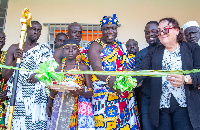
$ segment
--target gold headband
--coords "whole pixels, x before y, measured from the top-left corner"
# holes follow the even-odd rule
[[[76,45],[79,50],[79,48],[76,44],[68,43],[70,44],[66,44],[63,46],[63,50],[65,46],[68,45]]]

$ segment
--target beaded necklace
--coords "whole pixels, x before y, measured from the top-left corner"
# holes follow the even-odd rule
[[[0,80],[0,92],[1,92],[6,89],[7,84],[6,86],[5,81],[1,76],[0,76],[1,80],[0,78],[1,82]],[[4,64],[6,59],[6,54],[7,52],[6,51],[2,51],[1,57],[0,64]],[[0,75],[2,74],[1,73],[2,69],[0,67]]]
[[[85,86],[85,78],[83,74],[71,74],[65,73],[65,76],[63,80],[65,82],[72,81],[79,85],[80,86]],[[64,58],[62,65],[62,72],[66,72],[69,71],[64,69],[66,62],[66,58]],[[80,70],[79,66],[79,62],[77,61],[76,61],[74,69],[71,70]]]

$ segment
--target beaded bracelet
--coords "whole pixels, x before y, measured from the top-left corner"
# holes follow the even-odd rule
[[[109,82],[108,84],[110,77],[110,75],[106,78],[106,83],[108,88],[109,86]]]
[[[49,97],[54,100],[56,98],[53,98],[49,93]]]
[[[93,89],[91,88],[87,88],[87,91],[93,91]]]

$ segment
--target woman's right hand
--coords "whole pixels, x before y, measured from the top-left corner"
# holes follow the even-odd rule
[[[17,48],[14,53],[14,59],[20,58],[21,60],[23,57],[23,50],[19,48]]]

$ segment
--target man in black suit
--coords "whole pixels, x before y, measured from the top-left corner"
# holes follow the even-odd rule
[[[150,88],[149,84],[150,84],[149,78],[146,78],[143,82],[141,87],[140,87],[135,90],[136,96],[137,94],[136,98],[138,103],[139,112],[142,116],[139,117],[142,118],[141,126],[143,129],[144,130],[154,130],[155,128],[152,124],[150,120],[149,121],[148,112],[148,108],[150,100]],[[158,29],[158,22],[156,21],[151,21],[146,24],[144,32],[145,32],[145,35],[146,41],[149,45],[149,46],[145,48],[138,52],[137,53],[135,57],[135,68],[138,66],[149,50],[150,50],[160,44],[159,40],[156,34],[156,32]],[[143,98],[140,98],[141,97]]]

